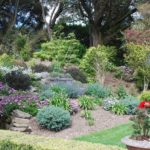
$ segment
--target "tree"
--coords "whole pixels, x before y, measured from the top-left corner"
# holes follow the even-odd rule
[[[150,58],[149,60],[150,56],[150,47],[147,45],[140,45],[131,43],[127,45],[128,51],[126,56],[126,60],[129,66],[134,69],[136,76],[140,76],[139,75],[143,78],[140,78],[141,81],[143,81],[143,90],[147,90],[149,86],[150,80]]]
[[[111,38],[117,34],[115,33],[117,33],[124,30],[129,27],[133,19],[131,15],[138,10],[134,7],[134,1],[132,0],[87,0],[78,0],[79,4],[80,11],[83,17],[87,18],[89,23],[90,28],[90,32],[91,38],[90,36],[91,45],[97,46],[99,44],[103,44],[105,39],[106,36],[108,40],[110,38]]]

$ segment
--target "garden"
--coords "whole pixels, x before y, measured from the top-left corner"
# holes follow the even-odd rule
[[[150,28],[149,11],[150,5],[149,1],[116,1],[108,3],[102,0],[94,1],[83,1],[59,0],[51,1],[47,0],[19,1],[20,0],[12,1],[7,0],[0,2],[0,107],[0,150],[70,150],[126,150],[146,150],[150,149],[150,89],[150,37],[149,26]],[[106,6],[109,10],[104,10]]]

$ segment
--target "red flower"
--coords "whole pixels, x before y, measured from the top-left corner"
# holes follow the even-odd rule
[[[138,107],[139,109],[146,108],[150,108],[150,102],[144,101],[142,101],[139,105]]]

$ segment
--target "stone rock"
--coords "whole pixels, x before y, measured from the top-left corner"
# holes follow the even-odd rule
[[[47,72],[42,72],[40,73],[35,73],[34,76],[35,74],[35,79],[40,80],[46,78],[50,77],[49,76],[49,73]]]
[[[24,119],[31,119],[31,115],[27,113],[23,112],[19,110],[14,110],[12,114],[12,116]]]
[[[28,124],[21,124],[13,123],[12,125],[13,127],[22,128],[28,128]]]
[[[77,100],[70,100],[69,102],[70,104],[72,114],[73,113],[77,113],[80,109],[80,108],[79,104]]]
[[[30,133],[32,131],[30,127],[28,128],[20,128],[14,127],[10,127],[11,132],[12,131],[25,132],[29,132]]]
[[[30,119],[29,121],[29,119],[25,119],[14,117],[12,117],[12,123],[21,124],[29,124]]]

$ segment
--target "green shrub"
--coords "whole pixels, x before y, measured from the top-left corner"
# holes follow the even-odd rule
[[[100,68],[101,68],[101,71],[105,71],[108,69],[106,69],[108,65],[109,62],[110,64],[110,61],[113,61],[113,56],[114,58],[115,54],[116,51],[114,47],[109,47],[105,46],[101,45],[103,46],[93,47],[88,49],[85,55],[81,61],[80,64],[80,68],[82,68],[87,74],[87,75],[91,76],[95,76],[96,74],[96,66],[97,64],[95,63],[98,63]]]
[[[13,58],[10,56],[6,54],[2,54],[1,56],[0,54],[0,66],[7,67],[8,67],[12,68],[13,66]]]
[[[56,107],[60,107],[66,110],[71,111],[70,109],[72,108],[70,108],[69,99],[68,100],[67,95],[63,93],[58,93],[54,95],[50,100],[50,104],[56,106]]]
[[[82,109],[87,110],[93,110],[95,106],[94,99],[91,97],[87,96],[83,96],[79,98],[79,104]]]
[[[48,106],[50,107],[46,107],[40,110],[39,111],[37,115],[37,120],[38,122],[41,126],[46,128],[52,131],[59,131],[64,129],[70,126],[71,126],[71,119],[70,114],[69,112],[64,110],[61,108],[53,106]]]
[[[150,101],[150,91],[145,91],[141,93],[140,98],[141,101]]]
[[[117,88],[115,93],[117,94],[118,99],[123,99],[128,95],[123,85],[119,85],[118,88]]]
[[[140,102],[139,101],[136,97],[130,96],[126,96],[122,101],[121,99],[121,103],[125,106],[126,106],[127,109],[126,112],[127,115],[135,115],[137,106],[138,106]]]
[[[24,74],[20,71],[13,71],[11,72],[6,74],[5,79],[6,83],[11,87],[17,90],[24,90],[28,89],[31,84],[31,79],[29,75],[25,74]]]
[[[38,112],[38,108],[36,103],[34,101],[30,102],[25,100],[21,102],[21,105],[24,107],[20,108],[21,111],[31,114],[32,116],[36,116]]]
[[[111,109],[112,112],[118,115],[122,115],[126,114],[127,108],[126,106],[121,103],[117,103],[113,105]]]
[[[73,140],[69,140],[59,139],[47,137],[43,137],[35,135],[30,135],[22,133],[9,131],[7,130],[0,130],[0,150],[61,150],[59,149],[64,150],[125,150],[125,149],[114,146],[108,146],[100,144],[95,144],[86,142],[82,142]]]
[[[66,69],[66,73],[69,73],[72,77],[73,79],[79,81],[83,83],[87,83],[87,78],[85,74],[78,68],[74,66],[70,67]]]
[[[34,55],[34,57],[41,58],[43,60],[56,60],[62,63],[62,64],[71,63],[79,63],[79,58],[81,58],[80,53],[81,50],[82,52],[84,48],[85,49],[83,45],[81,45],[79,41],[74,39],[58,39],[56,40],[52,40],[51,42],[43,43],[41,47],[42,47],[42,50],[40,52],[36,52]]]
[[[88,95],[95,97],[101,98],[105,98],[111,95],[111,91],[107,88],[97,83],[93,83],[95,84],[89,84],[86,89],[85,93]]]

